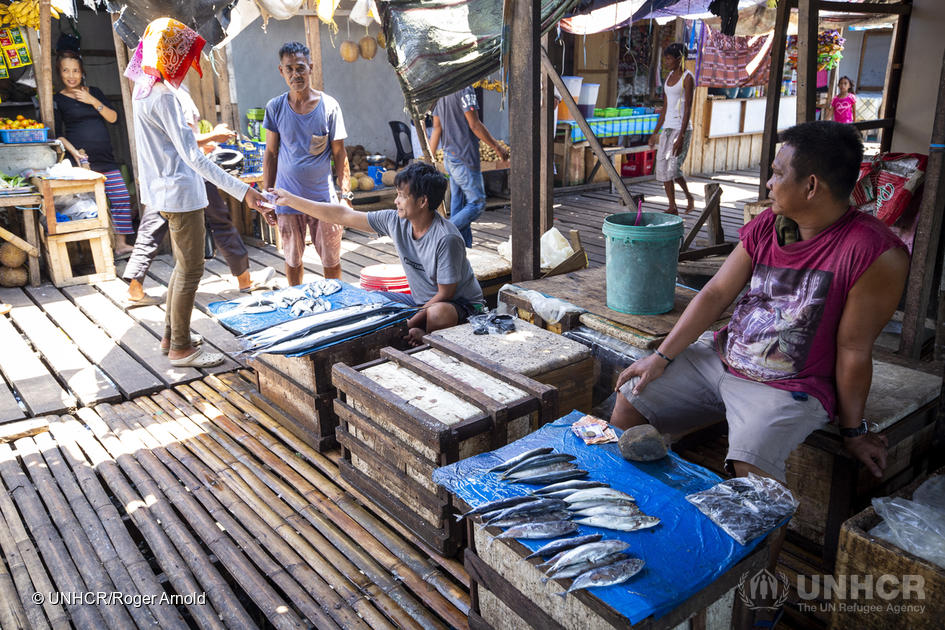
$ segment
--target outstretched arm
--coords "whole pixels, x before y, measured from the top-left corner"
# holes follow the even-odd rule
[[[502,160],[506,161],[510,158],[508,150],[503,147],[492,135],[479,118],[475,110],[465,110],[464,113],[467,123],[472,131],[477,137],[495,150]]]
[[[271,190],[277,195],[276,205],[287,206],[311,216],[324,221],[368,232],[373,232],[367,217],[367,213],[354,210],[347,205],[318,202],[299,197],[284,190],[276,188]]]

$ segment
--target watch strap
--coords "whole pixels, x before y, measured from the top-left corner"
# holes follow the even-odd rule
[[[865,435],[869,432],[869,428],[865,419],[864,419],[858,427],[854,428],[839,428],[839,432],[842,437],[849,438],[859,437]]]

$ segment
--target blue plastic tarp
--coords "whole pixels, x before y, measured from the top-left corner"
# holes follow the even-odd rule
[[[602,533],[606,539],[622,539],[631,545],[625,552],[645,560],[644,570],[625,584],[590,590],[593,594],[635,624],[651,616],[659,618],[710,584],[751,552],[763,538],[756,539],[746,546],[740,545],[684,498],[688,494],[704,490],[720,482],[721,478],[704,468],[683,460],[673,453],[656,463],[629,462],[623,459],[616,443],[588,446],[570,431],[570,425],[585,415],[576,411],[507,446],[437,469],[432,479],[473,507],[493,500],[525,494],[538,487],[500,481],[498,474],[485,472],[490,468],[515,455],[537,447],[552,446],[556,451],[575,454],[577,464],[590,472],[589,479],[601,481],[634,496],[643,513],[661,518],[660,526],[629,533],[580,525],[579,535]],[[518,540],[533,552],[545,544],[547,540]]]

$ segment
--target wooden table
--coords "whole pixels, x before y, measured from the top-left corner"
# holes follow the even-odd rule
[[[35,213],[41,211],[43,198],[39,193],[27,193],[14,195],[0,196],[0,208],[7,208],[13,210],[21,210],[23,214],[24,240],[38,251],[36,256],[28,255],[28,274],[30,286],[40,286],[40,267],[39,262],[40,240],[38,224]]]

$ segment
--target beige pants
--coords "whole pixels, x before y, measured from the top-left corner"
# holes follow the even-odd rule
[[[165,337],[170,339],[170,349],[181,350],[191,347],[190,323],[197,289],[204,270],[204,250],[205,234],[204,209],[187,212],[160,212],[161,216],[166,220],[175,261],[175,266],[169,281],[165,305]]]

